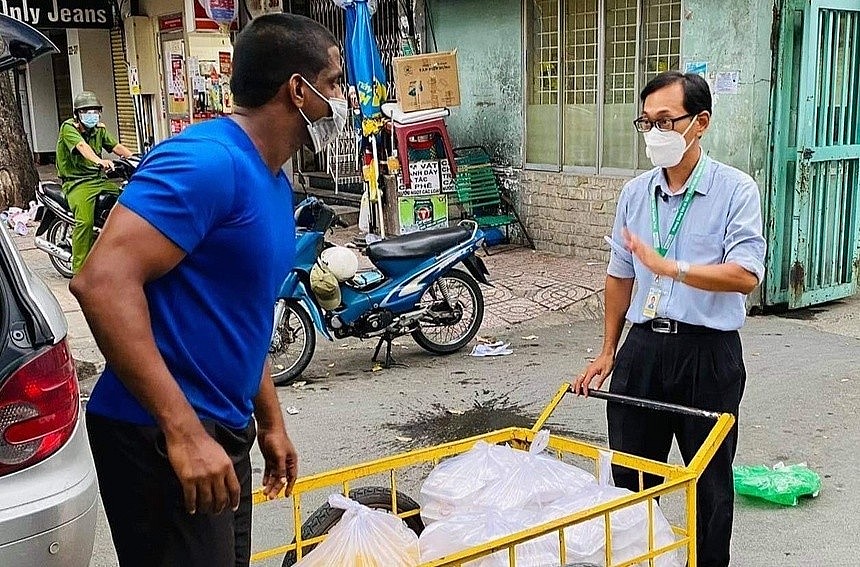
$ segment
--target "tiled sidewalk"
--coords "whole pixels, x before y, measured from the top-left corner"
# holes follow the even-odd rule
[[[566,312],[585,319],[598,318],[602,312],[603,291],[605,276],[605,264],[601,262],[588,262],[577,258],[565,257],[523,248],[514,248],[484,256],[494,288],[484,288],[486,309],[484,326],[492,328],[521,323],[551,312]]]

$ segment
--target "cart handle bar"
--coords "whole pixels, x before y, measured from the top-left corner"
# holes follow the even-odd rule
[[[656,401],[613,393],[589,388],[588,391],[588,396],[622,404],[668,412],[689,416],[710,419],[715,421],[720,418],[720,413],[669,403]]]

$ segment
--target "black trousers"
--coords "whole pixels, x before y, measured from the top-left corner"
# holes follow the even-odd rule
[[[249,453],[255,437],[254,422],[245,430],[232,430],[214,422],[204,421],[204,426],[211,436],[223,446],[233,462],[241,487],[240,505],[236,513],[228,508],[220,514],[188,514],[185,509],[182,488],[167,458],[164,436],[158,427],[139,426],[87,413],[87,428],[98,477],[100,493],[121,567],[248,567],[250,560],[251,538],[251,469]]]
[[[610,385],[610,392],[635,396],[737,415],[745,384],[746,377],[739,334],[735,331],[697,334],[661,334],[634,325],[618,353]],[[712,420],[682,416],[618,404],[607,404],[609,443],[612,449],[660,461],[667,461],[674,435],[685,463],[689,463],[713,426]],[[699,567],[725,567],[729,566],[734,496],[732,466],[737,444],[737,426],[735,426],[715,455],[697,484],[697,546]],[[613,474],[617,486],[639,491],[638,472],[622,467],[614,467]],[[662,483],[662,478],[645,475],[645,488]]]

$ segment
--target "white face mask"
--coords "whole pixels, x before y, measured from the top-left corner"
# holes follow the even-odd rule
[[[646,154],[651,160],[655,167],[673,167],[680,163],[684,155],[692,143],[687,144],[684,137],[698,120],[698,116],[693,119],[688,127],[682,134],[674,130],[668,131],[661,131],[656,126],[652,126],[651,130],[643,134],[646,145]]]
[[[301,79],[321,98],[327,102],[332,112],[332,116],[325,116],[317,120],[312,122],[300,108],[300,112],[307,123],[307,128],[313,144],[315,153],[319,153],[326,149],[338,136],[343,130],[348,118],[348,105],[346,99],[336,98],[328,98],[324,96],[309,82],[303,78]]]

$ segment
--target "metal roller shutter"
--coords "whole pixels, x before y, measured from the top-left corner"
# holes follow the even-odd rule
[[[140,151],[138,144],[134,103],[129,89],[128,70],[126,62],[121,28],[113,28],[110,33],[116,107],[120,142],[130,150],[134,152]]]

